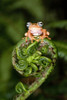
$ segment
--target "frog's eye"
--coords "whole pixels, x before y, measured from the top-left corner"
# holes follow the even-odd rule
[[[28,29],[31,24],[31,22],[27,22],[26,27],[27,25]]]
[[[38,22],[38,25],[42,27],[43,25],[43,23],[42,22]]]

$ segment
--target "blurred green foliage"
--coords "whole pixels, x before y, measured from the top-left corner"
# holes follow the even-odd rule
[[[24,34],[27,30],[25,25],[27,24],[25,23],[29,21],[34,22],[43,21],[44,25],[44,28],[47,28],[51,35],[50,36],[55,43],[58,49],[58,57],[57,64],[53,72],[42,86],[32,95],[27,99],[31,100],[35,100],[33,99],[42,100],[67,100],[67,82],[66,78],[67,74],[67,53],[67,23],[66,16],[67,18],[66,11],[66,2],[65,2],[62,0],[25,0],[0,0],[0,100],[12,100],[12,99],[15,94],[15,86],[19,79],[20,81],[21,77],[14,69],[13,69],[11,61],[11,56],[13,48],[18,41],[24,36]]]

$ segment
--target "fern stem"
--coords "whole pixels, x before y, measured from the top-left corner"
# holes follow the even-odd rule
[[[23,95],[23,93],[19,95],[16,99],[17,100],[24,100],[28,98],[39,86],[40,88],[40,86],[44,81],[45,83],[45,81],[49,74],[53,69],[53,66],[51,66],[50,69],[46,69],[49,70],[45,73],[46,72],[42,73],[42,74],[40,78],[32,84],[27,92]],[[45,75],[45,76],[44,77],[44,75]]]

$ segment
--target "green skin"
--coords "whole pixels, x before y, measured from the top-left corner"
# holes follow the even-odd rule
[[[39,86],[40,88],[40,86],[46,79],[53,69],[55,65],[57,57],[57,50],[53,42],[47,39],[44,39],[42,44],[41,41],[37,42],[38,41],[34,41],[32,44],[28,38],[28,42],[26,44],[25,39],[25,38],[19,42],[14,49],[12,55],[12,61],[13,65],[17,72],[18,71],[22,76],[27,77],[34,77],[37,79],[30,85],[24,84],[21,82],[19,82],[16,86],[16,91],[19,95],[13,100],[24,100],[28,98]]]

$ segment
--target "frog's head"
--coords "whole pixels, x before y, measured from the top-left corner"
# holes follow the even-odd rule
[[[42,34],[42,29],[43,23],[41,22],[35,23],[27,22],[27,26],[31,33],[32,34],[35,36],[38,36]]]

